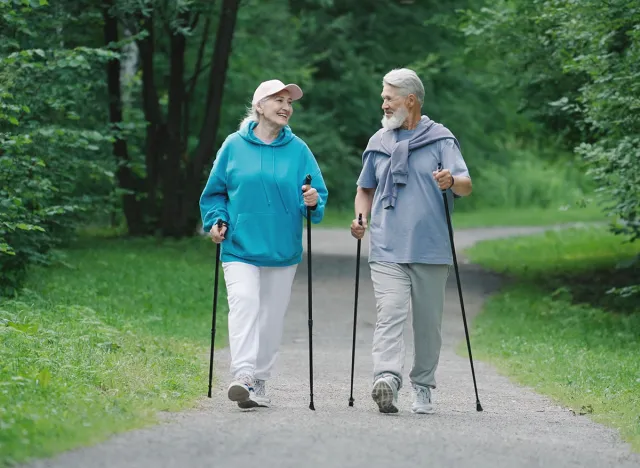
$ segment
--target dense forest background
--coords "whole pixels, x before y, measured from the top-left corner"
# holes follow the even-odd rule
[[[0,2],[0,276],[3,292],[11,292],[22,283],[28,264],[47,264],[54,249],[70,242],[80,226],[112,226],[132,236],[185,237],[198,233],[198,198],[220,143],[238,124],[258,82],[273,78],[299,83],[306,94],[296,107],[291,126],[315,153],[331,190],[331,210],[351,209],[363,148],[379,126],[381,78],[391,68],[408,67],[417,71],[426,85],[424,113],[449,127],[458,137],[474,180],[474,196],[456,202],[460,212],[490,208],[569,207],[603,200],[602,208],[617,221],[612,229],[633,240],[640,235],[638,212],[640,172],[640,4],[621,0],[503,0],[485,3],[478,0],[392,0],[384,2],[369,0],[105,0],[97,3],[84,0],[7,0]]]

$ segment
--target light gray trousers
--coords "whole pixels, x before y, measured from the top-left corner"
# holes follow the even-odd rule
[[[411,383],[424,387],[436,388],[435,374],[439,361],[441,346],[441,329],[446,282],[451,266],[430,264],[399,264],[373,261],[370,265],[377,310],[377,320],[373,338],[373,368],[374,380],[382,374],[394,374],[402,387],[406,348],[403,335],[404,325],[411,310],[413,321],[414,350],[413,363],[409,376]]]

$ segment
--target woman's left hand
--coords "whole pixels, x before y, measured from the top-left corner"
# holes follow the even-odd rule
[[[304,203],[307,206],[312,207],[317,205],[318,199],[318,193],[316,189],[308,185],[303,185],[302,187]]]

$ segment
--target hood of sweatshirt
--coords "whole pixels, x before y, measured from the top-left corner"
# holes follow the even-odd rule
[[[257,122],[253,121],[242,127],[238,132],[241,137],[247,141],[257,145],[266,146],[275,146],[273,147],[283,146],[289,143],[295,136],[288,125],[283,127],[277,137],[270,143],[265,143],[254,135],[253,130],[257,125]]]

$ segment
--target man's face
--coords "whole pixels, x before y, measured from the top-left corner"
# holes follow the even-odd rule
[[[397,88],[384,84],[381,95],[383,102],[381,107],[384,111],[384,115],[381,122],[382,126],[387,129],[393,129],[398,128],[403,125],[409,114],[406,104],[406,97],[399,94]]]

